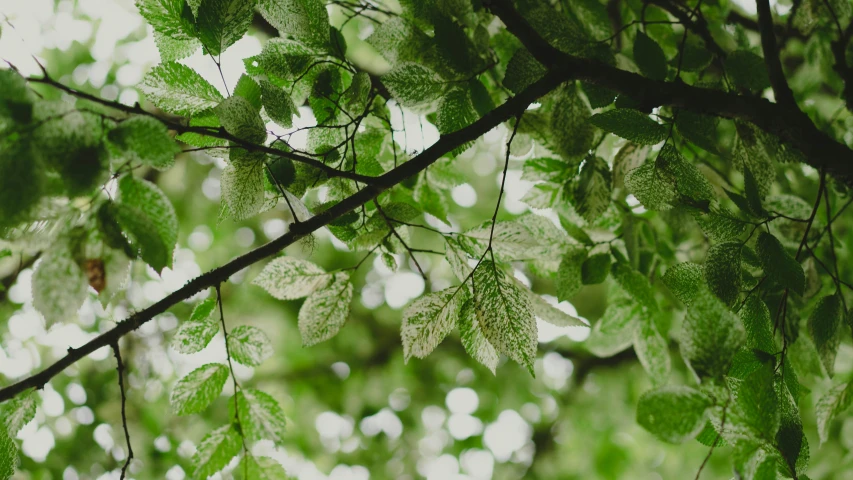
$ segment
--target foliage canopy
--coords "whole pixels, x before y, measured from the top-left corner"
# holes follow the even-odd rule
[[[73,45],[80,57],[70,62],[58,50],[44,56],[32,76],[11,63],[0,74],[0,264],[3,270],[2,362],[26,343],[38,359],[1,380],[0,479],[73,475],[161,478],[175,465],[194,479],[221,474],[250,479],[296,476],[275,448],[298,451],[316,465],[365,464],[372,478],[430,477],[424,459],[476,455],[484,424],[477,417],[471,434],[437,435],[435,403],[466,385],[492,417],[516,418],[527,431],[508,455],[482,438],[500,465],[470,478],[623,478],[650,461],[610,437],[626,427],[651,451],[687,452],[649,469],[669,478],[705,468],[746,479],[836,478],[849,469],[852,420],[843,418],[853,396],[853,285],[851,281],[853,148],[853,9],[847,0],[755,1],[754,15],[724,0],[397,0],[135,0],[159,51],[160,63],[147,68],[130,101],[112,99],[76,73],[96,43]],[[59,392],[117,432],[108,457],[90,445],[64,445],[55,459],[38,461],[17,438],[55,416],[46,398]],[[73,324],[82,340],[64,339],[59,351],[20,333],[22,319],[60,331]],[[247,38],[262,39],[233,83],[223,59]],[[546,332],[588,329],[588,337],[548,339]],[[349,434],[323,434],[322,421],[349,424]],[[53,430],[86,431],[90,421]],[[388,446],[373,440],[378,428],[387,434]],[[386,418],[406,423],[403,437]],[[592,451],[593,461],[564,456]],[[12,19],[1,33],[15,36]],[[351,437],[355,417],[362,436]]]

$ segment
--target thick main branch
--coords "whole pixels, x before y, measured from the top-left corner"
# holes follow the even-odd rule
[[[198,276],[179,289],[147,308],[123,320],[115,327],[78,348],[69,348],[67,355],[38,373],[0,390],[0,402],[6,401],[29,388],[41,388],[52,378],[84,357],[103,347],[113,345],[121,338],[180,302],[206,289],[220,284],[239,271],[277,253],[300,239],[325,226],[343,215],[356,209],[389,188],[424,170],[440,158],[460,146],[475,140],[503,122],[523,112],[530,104],[562,83],[563,75],[553,71],[516,96],[511,98],[472,124],[460,130],[443,136],[433,145],[409,161],[377,178],[377,183],[368,186],[321,213],[298,224],[293,224],[287,233],[217,268]]]
[[[502,20],[508,30],[515,35],[535,58],[552,72],[558,72],[564,80],[580,80],[607,88],[636,100],[645,105],[677,107],[699,113],[747,121],[776,136],[805,155],[807,163],[818,169],[822,169],[847,184],[853,186],[853,151],[818,129],[808,117],[797,109],[770,102],[765,99],[688,85],[678,81],[669,82],[653,80],[594,60],[573,56],[554,47],[541,37],[515,8],[510,0],[486,0],[485,4]]]

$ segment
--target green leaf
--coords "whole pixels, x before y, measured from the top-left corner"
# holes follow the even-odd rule
[[[299,312],[298,319],[299,329],[302,336],[303,346],[310,346],[326,340],[335,336],[348,319],[353,295],[353,286],[349,279],[349,274],[342,272],[334,274],[332,281],[327,286],[312,293],[303,304]]]
[[[427,174],[423,174],[418,180],[413,192],[414,200],[423,208],[425,212],[430,214],[437,218],[449,226],[450,224],[448,217],[448,207],[447,202],[441,192],[431,186]]]
[[[266,290],[270,295],[281,300],[293,300],[305,297],[327,286],[334,276],[325,272],[322,268],[311,262],[291,257],[282,256],[270,261],[252,283]]]
[[[834,375],[834,364],[840,341],[840,328],[844,312],[839,293],[825,296],[820,299],[808,319],[808,327],[810,335],[813,340],[821,359],[823,365],[830,377]]]
[[[653,316],[647,314],[642,316],[636,329],[633,341],[634,349],[640,363],[652,379],[653,385],[658,386],[665,384],[670,373],[671,366],[669,354],[669,348],[667,340],[659,331]]]
[[[73,322],[76,318],[76,313],[83,304],[87,296],[88,286],[88,281],[83,271],[75,260],[71,250],[65,245],[61,245],[51,249],[39,261],[32,278],[33,306],[43,315],[48,326],[58,322]]]
[[[728,55],[725,60],[725,65],[726,73],[733,81],[736,85],[742,89],[753,91],[761,91],[770,87],[770,83],[766,65],[763,58],[749,51],[743,50],[738,50]]]
[[[194,16],[185,0],[137,0],[136,4],[142,16],[154,29],[156,42],[160,53],[161,61],[173,61],[189,56],[199,48],[200,44],[195,35]]]
[[[649,162],[639,167],[633,169],[627,172],[624,178],[625,187],[637,198],[646,209],[653,210],[667,210],[673,207],[677,202],[678,198],[678,194],[674,187],[668,180],[662,171],[658,170],[654,163]]]
[[[741,235],[744,231],[746,224],[730,211],[724,207],[715,206],[710,208],[708,212],[702,212],[697,209],[693,213],[694,218],[706,236],[713,241],[719,242],[733,239]]]
[[[746,377],[740,384],[732,413],[732,423],[735,428],[742,427],[752,431],[757,438],[770,440],[774,438],[780,426],[780,413],[776,391],[774,387],[774,362],[769,358],[758,368]]]
[[[531,305],[534,316],[538,319],[559,327],[575,326],[588,327],[589,325],[581,319],[566,313],[561,310],[547,301],[541,296],[529,288],[516,278],[511,278],[518,289],[522,291],[527,297]]]
[[[709,398],[700,392],[691,388],[682,386],[668,386],[647,392],[640,398],[637,409],[637,422],[645,429],[663,441],[676,444],[681,443],[696,436],[706,424],[706,411],[712,404]]]
[[[15,473],[16,466],[18,462],[18,458],[17,447],[14,441],[6,430],[7,429],[0,429],[0,479],[7,480],[11,478]]]
[[[683,330],[680,344],[682,356],[699,377],[719,378],[727,371],[732,358],[744,342],[744,332],[740,321],[719,299],[706,289],[701,289],[694,297],[683,323]]]
[[[675,123],[679,133],[686,139],[703,149],[712,153],[717,153],[717,118],[707,115],[697,113],[686,110],[680,110],[676,119]]]
[[[507,277],[505,273],[493,262],[484,259],[476,269],[473,276],[476,311],[480,326],[486,338],[497,350],[525,367],[532,372],[538,343],[537,334],[537,327],[529,300]]]
[[[219,323],[211,317],[217,307],[217,302],[215,298],[209,298],[196,306],[192,312],[189,320],[181,325],[173,338],[171,345],[177,351],[184,354],[189,354],[198,352],[205,348],[213,338],[219,332]]]
[[[499,355],[496,349],[486,338],[481,327],[475,304],[475,300],[472,298],[465,302],[461,309],[458,324],[462,344],[468,354],[477,361],[485,366],[495,375],[499,359]]]
[[[694,298],[703,286],[703,266],[689,262],[684,262],[672,266],[667,269],[662,279],[664,283],[681,302],[689,306]]]
[[[660,153],[656,159],[655,166],[675,188],[682,197],[687,197],[699,201],[706,201],[715,198],[714,190],[708,181],[694,165],[686,161],[676,149],[669,144],[662,148]]]
[[[843,412],[848,409],[853,399],[853,383],[834,385],[820,398],[815,407],[815,412],[818,432],[821,444],[825,443],[829,437],[829,430],[834,419]]]
[[[771,319],[770,314],[766,304],[758,296],[752,295],[745,302],[739,313],[746,332],[746,346],[750,348],[757,349],[769,354],[775,354],[777,350],[773,336]]]
[[[243,73],[240,77],[236,86],[234,87],[233,96],[238,96],[248,101],[256,110],[260,111],[262,104],[261,95],[262,97],[262,91],[260,85],[251,77]]]
[[[745,191],[747,201],[752,214],[759,217],[765,217],[767,214],[762,205],[762,195],[760,194],[759,187],[755,177],[752,172],[748,167],[744,167]]]
[[[644,309],[652,312],[657,311],[657,303],[650,283],[647,277],[638,271],[630,267],[627,263],[621,262],[617,262],[612,265],[611,272],[613,277],[629,296],[635,300]]]
[[[45,192],[46,173],[43,164],[35,154],[33,148],[29,142],[16,142],[12,145],[0,144],[0,236],[5,237],[5,229],[28,219],[34,207],[36,207]]]
[[[257,144],[261,143],[265,140],[267,135],[265,125],[258,112],[249,101],[242,97],[237,96],[233,96],[224,100],[213,109],[225,130],[236,137],[251,143]]]
[[[557,185],[546,183],[540,183],[532,187],[521,199],[521,201],[532,207],[541,209],[552,208],[559,199],[561,195],[561,188]]]
[[[170,168],[174,163],[175,155],[182,150],[168,134],[166,126],[156,119],[148,116],[135,116],[119,123],[117,127],[110,131],[108,135],[109,140],[121,153],[128,160],[138,162],[162,170]]]
[[[10,438],[14,438],[22,428],[32,420],[35,416],[37,407],[36,403],[39,397],[35,389],[28,389],[5,403],[0,410],[0,417],[5,425],[5,429]]]
[[[278,444],[284,441],[286,429],[286,420],[285,415],[278,403],[271,395],[260,390],[248,388],[241,388],[236,394],[237,412],[244,438],[251,443],[262,440],[270,440]],[[229,401],[230,417],[234,418],[234,402]]]
[[[230,353],[233,359],[242,365],[251,366],[255,366],[259,365],[273,354],[273,347],[267,335],[258,327],[242,325],[237,327],[228,333],[227,340]]]
[[[285,80],[294,80],[300,76],[307,75],[307,69],[314,61],[317,55],[314,50],[296,41],[285,38],[272,38],[266,42],[258,59],[259,66],[262,71]],[[294,100],[294,103],[299,103],[310,90],[306,87],[302,97],[296,96],[301,100]]]
[[[264,162],[251,156],[228,164],[220,175],[221,197],[224,209],[234,221],[249,219],[260,212],[265,203],[264,188]]]
[[[601,253],[599,254],[591,255],[583,262],[581,272],[581,277],[583,285],[597,284],[602,283],[607,277],[609,273],[611,265],[611,257],[609,253]]]
[[[474,108],[468,92],[462,89],[452,89],[443,96],[439,102],[436,115],[436,126],[442,136],[462,129],[475,122],[478,118],[477,112]],[[469,142],[454,149],[452,153],[453,156],[460,154],[473,144]]]
[[[197,22],[198,37],[210,55],[217,56],[240,39],[247,32],[252,20],[256,0],[202,0],[198,9]]]
[[[761,232],[756,243],[758,257],[766,276],[783,287],[802,295],[805,287],[805,274],[801,266],[794,258],[790,256],[776,237],[766,232]]]
[[[167,62],[154,67],[144,78],[139,87],[152,103],[162,110],[179,115],[192,115],[217,106],[223,99],[219,91],[189,67],[175,62]]]
[[[228,368],[224,365],[216,363],[210,363],[202,366],[194,370],[182,378],[175,384],[170,397],[170,402],[173,412],[177,415],[187,415],[202,412],[215,399],[219,396],[228,377]]]
[[[556,292],[559,301],[570,300],[575,294],[579,292],[583,285],[582,278],[582,266],[587,257],[587,251],[583,248],[572,248],[563,257],[557,272],[556,281]]]
[[[191,132],[186,132],[175,137],[176,139],[193,146],[202,147],[225,146],[228,142],[226,140]],[[198,127],[220,127],[220,123],[218,117],[214,114],[212,110],[207,110],[195,115],[189,120],[189,126]]]
[[[595,139],[596,129],[588,122],[593,112],[579,93],[578,89],[573,83],[556,91],[550,123],[550,135],[557,152],[566,158],[570,158],[586,154],[592,146]]]
[[[643,75],[655,80],[665,80],[668,73],[667,60],[662,49],[657,43],[642,32],[637,32],[633,47],[634,60]]]
[[[283,466],[277,461],[269,457],[259,457],[251,455],[247,455],[242,458],[241,463],[236,470],[245,473],[245,478],[256,480],[288,480],[286,472]]]
[[[279,31],[282,36],[289,36],[305,44],[322,50],[329,48],[330,32],[329,19],[325,4],[320,0],[259,0],[258,5],[259,10],[264,18]]]
[[[439,99],[445,89],[445,83],[440,75],[427,67],[416,63],[400,63],[382,77],[382,82],[397,101],[403,106],[412,108],[427,104]],[[457,90],[457,95],[462,90]]]
[[[775,438],[777,449],[784,460],[788,475],[792,477],[804,478],[804,473],[808,466],[809,456],[809,449],[807,437],[804,433],[802,421],[797,406],[792,397],[785,389],[778,389],[781,421],[778,433]]]
[[[205,479],[220,471],[229,464],[233,457],[240,453],[242,442],[239,433],[230,425],[225,425],[211,432],[200,441],[195,454],[192,458],[193,474],[194,478]]]
[[[495,223],[492,239],[492,248],[495,256],[507,261],[536,260],[552,264],[554,273],[558,268],[563,254],[570,245],[570,241],[567,235],[546,218],[533,214],[528,214],[509,221],[499,221]],[[480,253],[484,252],[488,244],[492,228],[489,223],[467,231],[460,235],[459,239],[463,246],[471,246],[473,251]]]
[[[434,43],[430,37],[416,27],[414,23],[398,16],[394,16],[375,27],[374,33],[366,41],[374,48],[390,63],[396,66],[403,62],[419,62]]]
[[[601,129],[641,145],[654,145],[665,140],[667,133],[667,128],[663,125],[659,124],[640,111],[628,108],[618,108],[594,115],[590,118],[590,122]]]
[[[566,175],[571,165],[559,159],[544,157],[528,159],[524,164],[522,178],[524,180],[531,181],[560,182]]]
[[[425,295],[414,301],[403,313],[401,332],[404,356],[406,363],[411,357],[424,358],[430,354],[454,327],[458,321],[460,308],[465,296],[459,287],[452,287],[443,290]]]
[[[585,343],[590,352],[599,357],[609,357],[624,350],[632,345],[641,313],[641,307],[620,290],[620,295],[611,300],[600,319],[594,324],[589,337]]]
[[[142,259],[158,272],[172,265],[172,254],[176,246],[178,222],[173,206],[163,192],[152,183],[126,175],[118,182],[119,202],[116,209],[116,219],[121,228],[130,238],[132,246],[139,251]]]
[[[578,21],[594,40],[602,41],[608,38],[613,34],[610,17],[605,6],[597,0],[576,0],[568,4]]]
[[[704,266],[704,277],[711,291],[729,306],[733,305],[739,296],[742,282],[741,267],[741,250],[742,244],[738,242],[722,242],[714,245],[708,250]]]
[[[262,96],[262,101],[264,109],[271,119],[282,127],[291,128],[293,123],[292,120],[294,115],[298,117],[300,116],[299,112],[291,97],[285,90],[274,85],[270,82],[266,80],[261,80],[260,85]]]
[[[582,167],[579,176],[575,179],[572,191],[572,201],[577,212],[588,222],[593,222],[602,215],[610,204],[611,198],[611,176],[608,164],[599,156],[586,161]]]

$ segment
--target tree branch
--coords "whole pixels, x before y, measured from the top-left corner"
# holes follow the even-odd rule
[[[42,78],[32,77],[27,78],[28,82],[45,84],[63,91],[75,97],[97,103],[128,114],[141,115],[152,117],[163,123],[166,127],[179,133],[194,133],[205,136],[229,141],[238,146],[252,152],[260,152],[306,164],[323,171],[330,177],[341,177],[369,184],[375,183],[378,178],[336,169],[318,160],[291,152],[276,149],[260,144],[255,144],[237,137],[229,133],[222,127],[212,127],[184,125],[173,120],[142,109],[139,105],[129,106],[113,101],[105,100],[96,96],[69,87],[57,81],[45,74]]]
[[[692,31],[701,38],[710,52],[719,58],[725,58],[727,54],[715,40],[712,35],[703,16],[697,11],[696,20],[693,19],[690,11],[684,9],[677,3],[672,0],[647,0],[649,3],[657,5],[677,18],[684,28]]]
[[[790,108],[796,108],[796,103],[792,91],[788,85],[779,57],[779,52],[774,29],[774,25],[772,15],[769,4],[769,0],[756,0],[760,36],[765,63],[766,64],[771,85],[774,92],[777,103]]]
[[[818,169],[823,169],[848,185],[853,186],[853,151],[818,129],[807,116],[798,110],[772,103],[764,99],[710,89],[691,86],[680,82],[657,81],[592,60],[573,56],[557,49],[544,40],[514,7],[509,0],[484,0],[484,4],[503,21],[509,31],[515,35],[535,58],[552,72],[556,72],[565,80],[580,80],[607,88],[635,99],[645,105],[658,106],[663,105],[726,118],[745,120],[778,137],[804,154],[807,163]]]
[[[525,90],[465,128],[443,136],[433,145],[409,161],[377,178],[378,182],[368,186],[321,213],[298,224],[293,224],[287,233],[221,266],[194,278],[181,288],[145,309],[119,322],[117,326],[93,339],[79,348],[69,348],[66,356],[39,372],[0,390],[0,402],[8,400],[28,388],[42,388],[50,379],[89,354],[103,347],[115,344],[118,340],[176,304],[210,287],[214,287],[239,271],[276,253],[345,214],[356,209],[391,187],[422,171],[443,156],[461,145],[475,140],[503,122],[521,113],[534,101],[557,87],[565,79],[557,71],[548,74]]]

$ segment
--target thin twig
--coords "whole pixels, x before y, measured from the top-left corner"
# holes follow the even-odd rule
[[[126,479],[126,472],[134,456],[131,444],[126,412],[126,407],[127,399],[124,384],[124,366],[121,355],[118,340],[111,345],[117,362],[118,382],[120,390],[121,410],[121,415],[123,427],[128,453],[121,471],[120,480]]]

